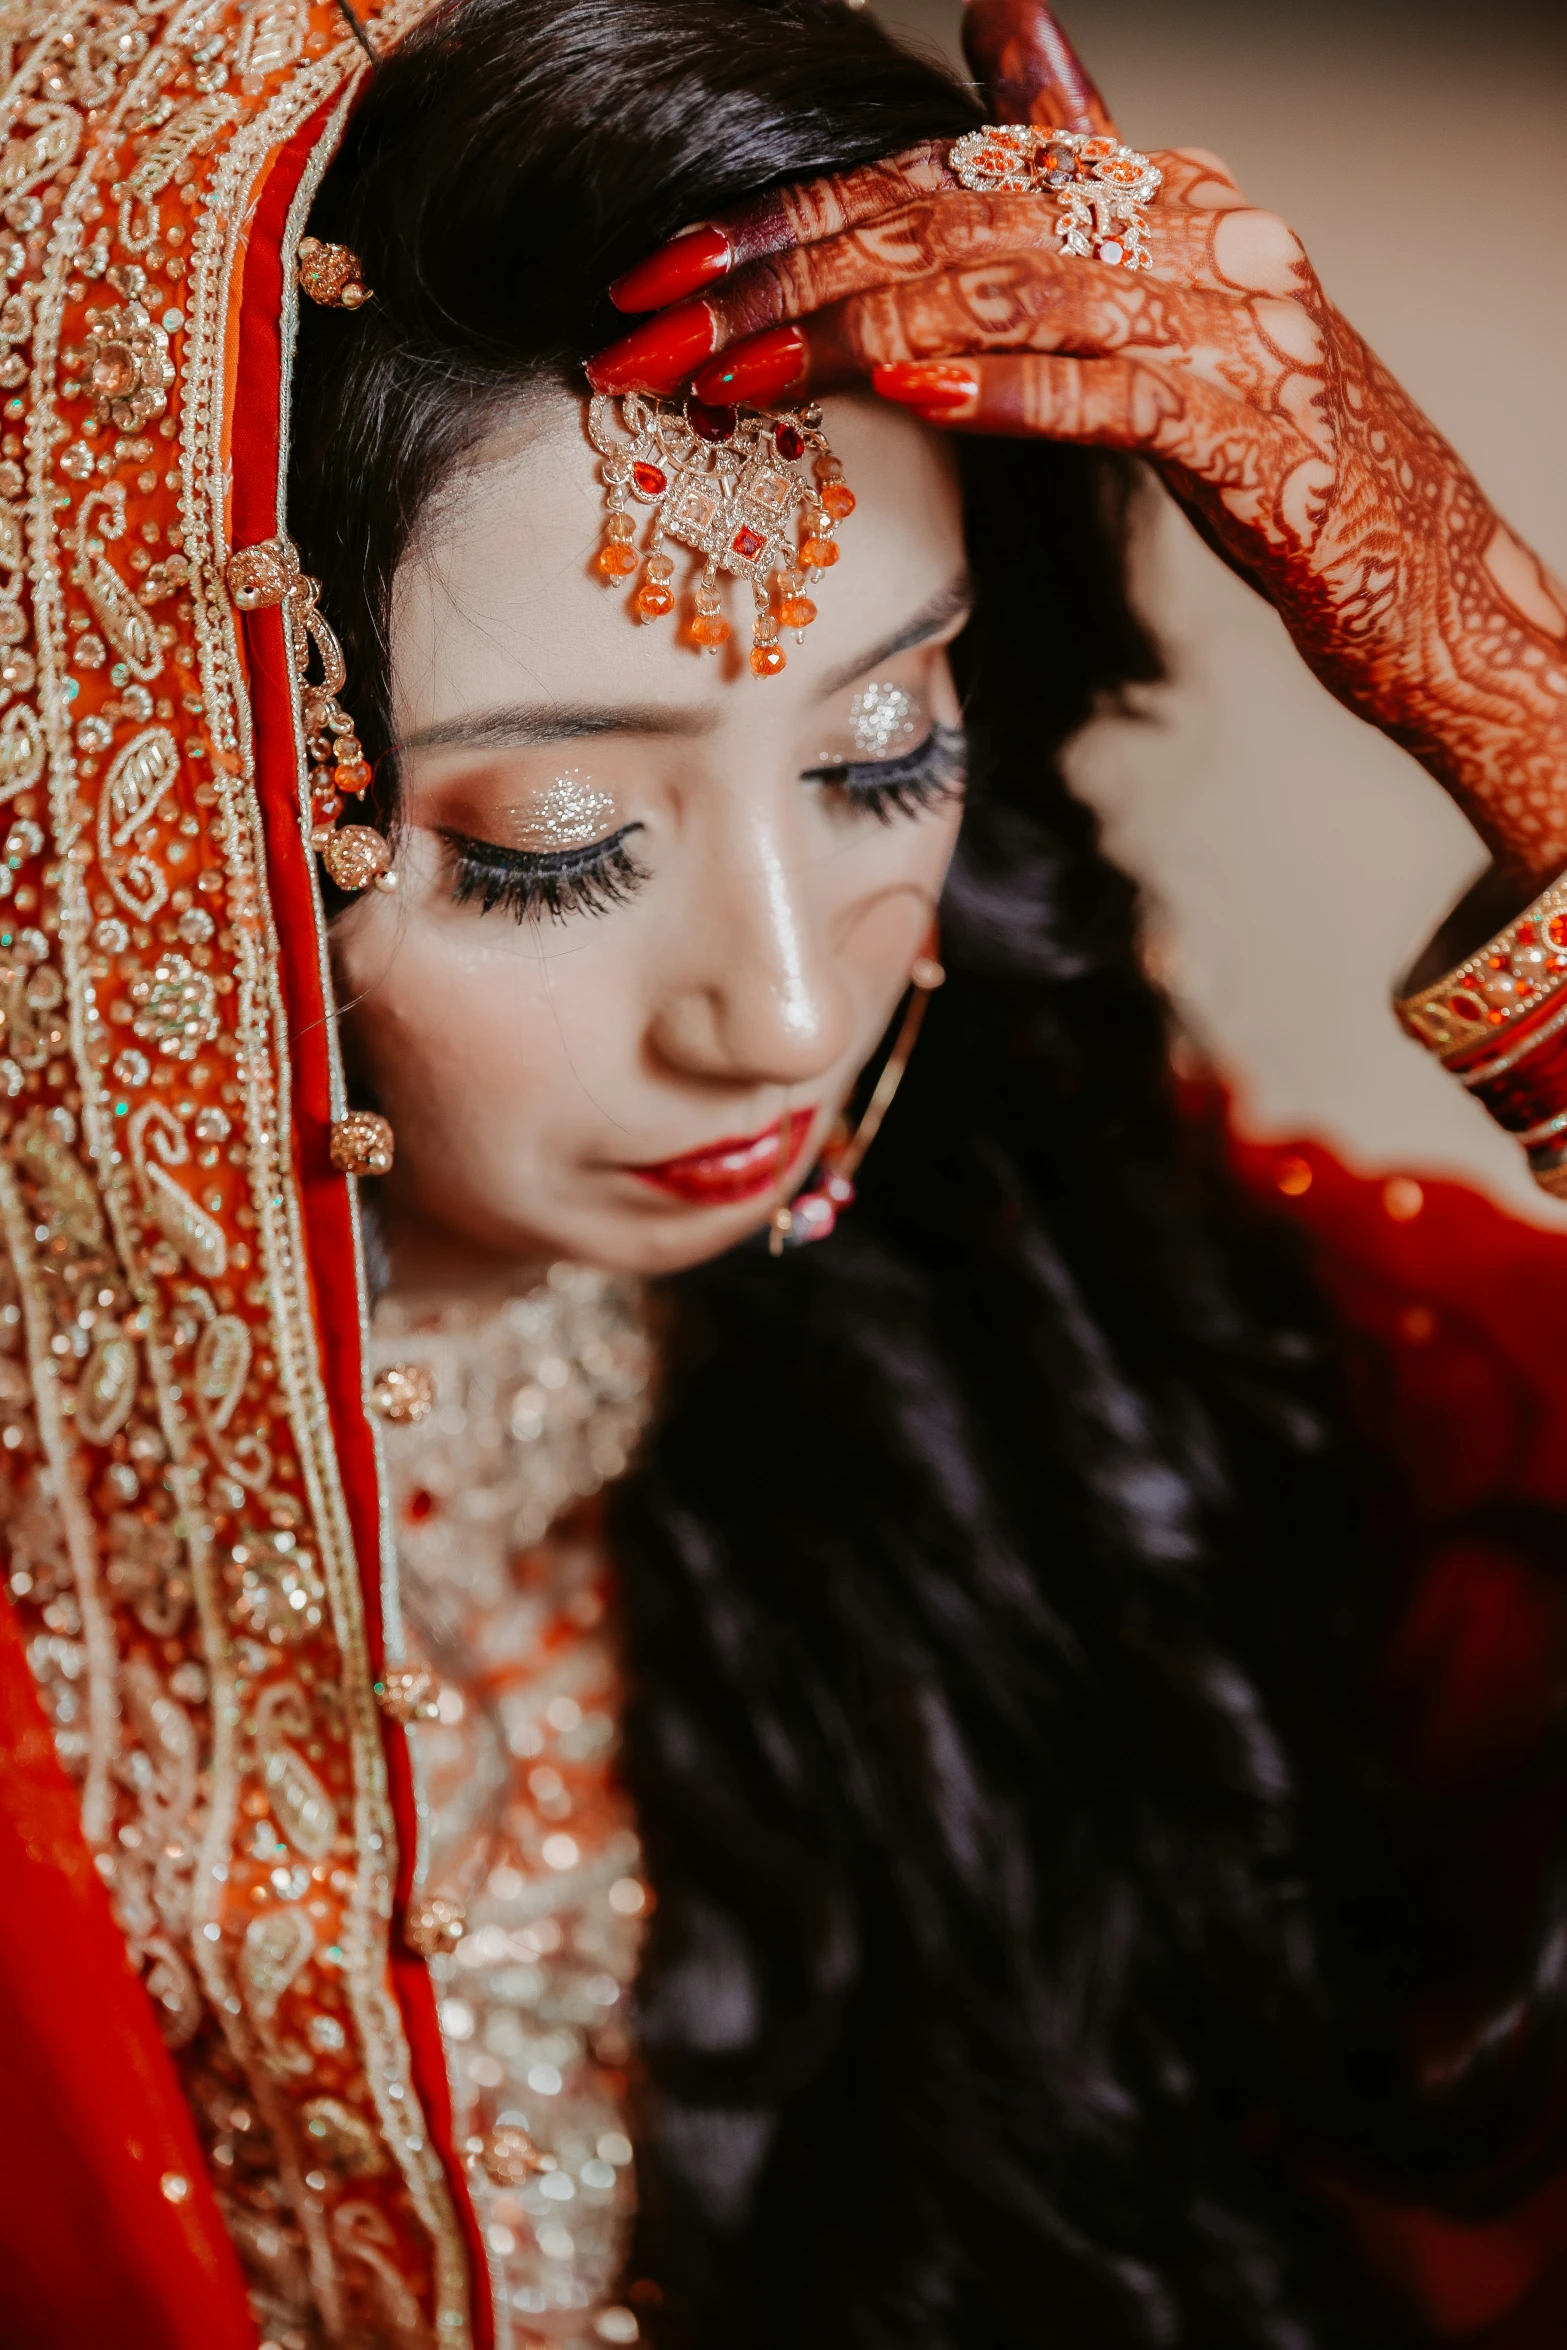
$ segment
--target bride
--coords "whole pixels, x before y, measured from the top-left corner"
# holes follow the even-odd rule
[[[930,2348],[1555,2341],[1563,2035],[1558,1247],[1463,1192],[1359,1184],[1316,1148],[1246,1149],[1213,1082],[1174,1079],[1170,1012],[1141,965],[1137,900],[1061,776],[1063,746],[1159,660],[1124,584],[1140,459],[1284,619],[1307,662],[1454,796],[1495,857],[1399,1010],[1567,1195],[1567,616],[1561,593],[1325,297],[1295,239],[1206,154],[1132,152],[1037,0],[970,0],[976,96],[830,0],[472,0],[441,10],[45,8],[12,44],[5,247],[3,870],[5,1746],[7,2339],[42,2343]]]

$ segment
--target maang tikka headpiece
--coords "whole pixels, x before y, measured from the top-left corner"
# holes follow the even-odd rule
[[[631,611],[640,621],[656,621],[675,610],[674,562],[663,546],[667,537],[705,557],[692,597],[687,639],[701,650],[715,654],[732,634],[722,611],[721,573],[748,580],[756,607],[749,665],[757,677],[773,676],[786,666],[780,631],[793,628],[798,641],[817,613],[806,588],[839,560],[834,526],[854,511],[855,498],[821,429],[821,411],[815,404],[784,413],[711,406],[693,398],[680,402],[633,393],[617,398],[597,394],[590,402],[587,431],[602,457],[607,516],[604,541],[595,560],[599,575],[610,585],[638,571],[632,500],[651,509],[639,584],[631,598]],[[815,488],[801,469],[810,456]]]

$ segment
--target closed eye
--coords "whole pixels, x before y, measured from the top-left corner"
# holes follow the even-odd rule
[[[477,904],[481,914],[505,908],[519,921],[544,917],[560,922],[577,913],[601,914],[629,898],[649,877],[627,844],[642,827],[632,823],[597,843],[561,851],[527,852],[449,832],[443,833],[452,861],[452,898],[458,905]]]
[[[962,730],[937,723],[915,749],[888,759],[824,764],[803,771],[802,780],[822,786],[840,795],[852,808],[870,813],[883,823],[889,823],[895,814],[914,816],[962,795],[966,780],[966,739]]]

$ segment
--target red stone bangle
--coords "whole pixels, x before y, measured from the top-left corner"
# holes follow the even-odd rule
[[[1427,1047],[1524,1147],[1534,1179],[1552,1195],[1567,1199],[1567,876],[1563,876],[1485,945],[1432,986],[1395,1004],[1406,1031]]]

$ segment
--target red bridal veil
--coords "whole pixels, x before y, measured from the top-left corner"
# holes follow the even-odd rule
[[[311,196],[369,60],[359,27],[327,0],[197,0],[187,6],[45,3],[8,12],[0,180],[0,566],[0,1216],[0,1487],[12,1606],[0,1612],[3,2131],[0,2216],[7,2340],[221,2350],[257,2340],[236,2245],[256,2282],[300,2265],[332,2338],[457,2345],[491,2338],[469,2283],[468,2220],[427,1970],[403,1938],[417,1842],[404,1731],[376,1701],[397,1630],[383,1590],[383,1506],[364,1362],[364,1293],[353,1184],[331,1164],[331,1127],[343,1114],[306,796],[299,683],[285,610],[236,608],[231,558],[287,534],[282,495],[296,249]],[[424,0],[391,0],[361,29],[381,49],[419,19]],[[242,2157],[209,2169],[200,2123],[219,2104]]]

